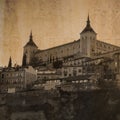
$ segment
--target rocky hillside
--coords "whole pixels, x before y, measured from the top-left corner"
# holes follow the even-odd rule
[[[120,120],[120,90],[116,89],[107,90],[102,90],[88,91],[84,91],[73,93],[69,93],[65,92],[61,94],[55,91],[52,91],[49,93],[45,91],[33,91],[25,93],[9,94],[5,96],[6,95],[0,95],[1,96],[0,115],[0,120]]]

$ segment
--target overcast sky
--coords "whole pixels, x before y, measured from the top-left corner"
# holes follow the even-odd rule
[[[73,41],[79,39],[80,35],[79,34],[83,29],[85,27],[87,18],[89,12],[90,16],[91,24],[94,29],[98,34],[98,40],[104,41],[110,43],[118,45],[120,45],[120,0],[0,0],[0,66],[3,65],[7,65],[9,57],[11,56],[13,60],[13,64],[17,63],[21,64],[22,57],[23,51],[23,46],[24,46],[27,41],[28,43],[29,37],[30,32],[32,29],[34,42],[38,45],[39,49],[43,49],[62,44]]]

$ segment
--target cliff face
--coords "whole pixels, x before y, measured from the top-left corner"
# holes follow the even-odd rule
[[[18,94],[3,96],[6,98],[1,101],[5,100],[6,102],[0,106],[0,119],[3,120],[91,120],[120,120],[120,94],[119,90],[98,90],[96,91],[85,91],[77,93],[66,93],[59,95],[61,94],[55,93],[53,95],[53,91],[52,93],[44,92],[45,93],[36,92],[31,92],[22,94]]]

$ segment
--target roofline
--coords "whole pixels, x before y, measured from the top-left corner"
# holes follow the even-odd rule
[[[100,42],[111,45],[112,46],[120,48],[120,46],[115,45],[110,43],[99,40],[95,40],[99,42]]]
[[[41,52],[54,49],[60,47],[64,46],[75,43],[81,40],[79,39],[77,40],[75,40],[71,42],[60,45],[46,49],[42,50],[38,49],[40,50],[36,52],[36,54],[40,52]]]
[[[83,32],[84,30],[79,34],[82,35],[80,34],[85,34],[86,32]],[[94,31],[93,33],[96,35],[98,34]],[[92,33],[90,31],[86,31],[88,32]]]

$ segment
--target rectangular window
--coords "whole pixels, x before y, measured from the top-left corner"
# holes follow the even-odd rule
[[[77,71],[75,70],[73,70],[73,76],[76,76],[77,75]]]
[[[18,76],[18,73],[16,73],[16,76]]]
[[[64,76],[67,76],[67,71],[64,71]]]
[[[68,75],[71,76],[71,74]]]
[[[2,78],[4,78],[4,74],[2,74]]]
[[[81,69],[79,69],[79,73],[81,73]]]

